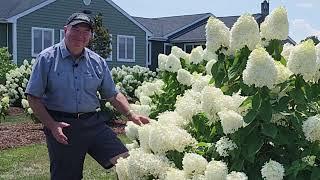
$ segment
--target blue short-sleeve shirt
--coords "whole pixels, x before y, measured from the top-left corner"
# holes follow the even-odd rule
[[[92,51],[86,48],[81,56],[75,61],[67,49],[64,40],[59,43],[42,51],[38,56],[32,70],[32,73],[26,89],[26,93],[34,96],[42,98],[44,104],[48,109],[72,113],[83,112],[91,112],[96,110],[100,105],[99,99],[97,96],[97,91],[100,92],[102,98],[108,99],[115,95],[119,92],[116,88],[106,61],[101,57]]]

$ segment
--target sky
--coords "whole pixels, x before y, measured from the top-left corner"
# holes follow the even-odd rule
[[[224,16],[239,15],[245,13],[249,13],[253,14],[261,12],[261,3],[263,0],[190,0],[114,0],[112,1],[132,16],[145,17],[162,17],[182,15],[206,13],[211,13],[218,17]],[[320,0],[270,0],[270,12],[277,7],[283,6],[287,9],[289,22],[289,35],[297,42],[299,42],[306,37],[313,35],[320,37],[320,16],[318,12],[320,11]]]

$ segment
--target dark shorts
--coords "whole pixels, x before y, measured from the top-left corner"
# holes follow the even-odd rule
[[[110,161],[111,158],[128,151],[127,149],[117,137],[117,135],[113,132],[111,128],[106,125],[104,116],[100,113],[96,113],[92,116],[81,119],[77,119],[68,117],[62,117],[60,113],[49,112],[56,121],[62,121],[71,125],[63,129],[64,134],[67,136],[69,145],[62,144],[56,141],[50,131],[46,127],[44,130],[46,137],[50,161],[50,171],[52,180],[77,180],[82,178],[83,165],[85,157],[87,153],[91,156],[102,166],[107,169],[112,167],[113,165]]]

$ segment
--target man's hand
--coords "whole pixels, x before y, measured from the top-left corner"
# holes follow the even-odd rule
[[[68,144],[68,139],[63,132],[63,128],[68,127],[71,125],[64,122],[54,122],[52,126],[48,129],[50,129],[52,134],[57,141],[62,144]]]
[[[129,117],[128,115],[128,120],[129,120],[133,122],[138,125],[145,124],[149,123],[150,121],[151,120],[147,117],[140,115],[134,114],[136,113],[131,113]]]

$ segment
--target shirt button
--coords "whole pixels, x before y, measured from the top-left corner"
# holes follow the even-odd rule
[[[78,91],[79,91],[79,88],[75,89]]]
[[[77,76],[75,76],[75,79],[77,79]]]
[[[78,104],[81,104],[79,100]]]

